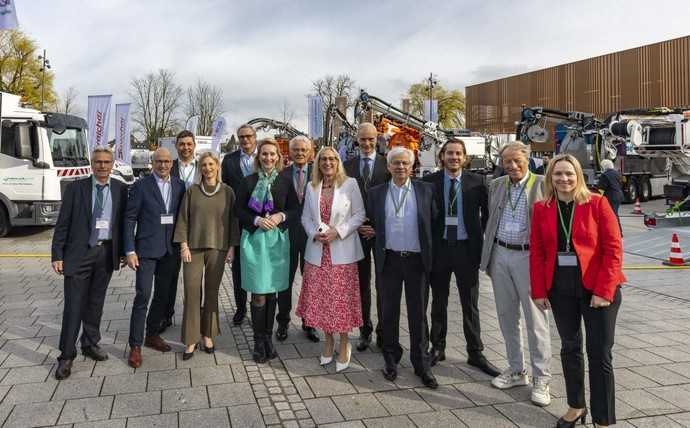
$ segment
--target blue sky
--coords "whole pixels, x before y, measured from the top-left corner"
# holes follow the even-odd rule
[[[442,2],[396,1],[233,1],[207,0],[183,1],[68,0],[15,0],[21,28],[47,50],[55,72],[58,91],[74,85],[80,93],[79,102],[85,115],[87,94],[113,93],[113,102],[127,102],[130,78],[161,68],[175,71],[178,83],[185,87],[200,78],[223,88],[227,115],[233,125],[258,116],[278,118],[285,102],[295,114],[295,125],[306,130],[306,95],[311,92],[311,82],[327,74],[350,74],[358,86],[397,105],[408,86],[434,72],[443,86],[463,89],[466,85],[690,34],[690,9],[684,1],[649,2],[636,0],[624,1],[446,1]]]

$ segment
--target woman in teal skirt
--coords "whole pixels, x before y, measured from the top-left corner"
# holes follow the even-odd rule
[[[288,288],[289,276],[290,245],[287,227],[288,222],[299,216],[299,201],[291,181],[278,175],[283,165],[283,158],[277,143],[274,139],[264,139],[259,144],[255,164],[256,173],[246,177],[239,188],[237,198],[237,214],[241,228],[240,252],[241,278],[242,288],[251,293],[251,315],[254,334],[254,344],[253,359],[258,363],[263,363],[278,356],[272,342],[272,337],[276,306],[276,294]]]

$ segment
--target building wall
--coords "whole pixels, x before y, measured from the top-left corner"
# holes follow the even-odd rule
[[[690,36],[671,40],[605,55],[466,87],[466,116],[467,126],[470,130],[498,133],[513,133],[522,105],[538,106],[566,111],[579,111],[591,113],[603,118],[613,112],[629,108],[674,107],[690,106]]]

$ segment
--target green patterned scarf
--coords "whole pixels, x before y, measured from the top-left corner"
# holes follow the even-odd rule
[[[260,215],[272,212],[274,208],[272,195],[270,189],[278,174],[277,170],[274,168],[268,176],[262,169],[259,170],[258,175],[259,179],[250,197],[248,205],[252,210]]]

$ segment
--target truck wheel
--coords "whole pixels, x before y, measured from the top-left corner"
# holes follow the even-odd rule
[[[650,179],[645,177],[645,178],[641,179],[639,186],[640,190],[639,195],[640,193],[640,201],[644,202],[648,201],[652,199],[652,191]]]
[[[634,203],[638,196],[638,183],[637,179],[633,177],[629,177],[626,183],[624,190],[624,197],[626,203]]]
[[[9,232],[11,228],[11,226],[6,208],[0,203],[0,237],[5,237]]]

